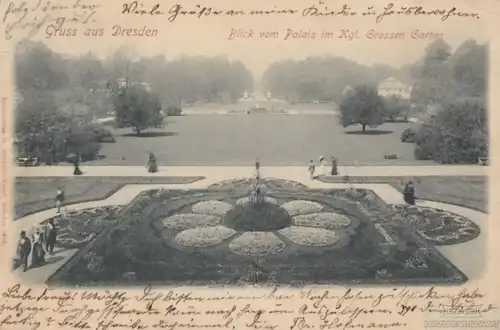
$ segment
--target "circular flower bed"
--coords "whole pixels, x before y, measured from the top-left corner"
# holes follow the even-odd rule
[[[227,213],[226,212],[233,208],[231,204],[219,201],[212,200],[210,201],[205,201],[197,203],[196,204],[192,206],[192,211],[195,213],[212,215],[219,216],[223,216]]]
[[[166,218],[162,222],[164,227],[168,229],[183,230],[196,227],[203,227],[214,226],[219,224],[220,219],[219,217],[207,214],[184,213],[182,214],[176,214]]]
[[[315,213],[295,216],[293,220],[296,225],[301,226],[312,227],[316,228],[333,229],[344,228],[348,227],[351,223],[350,219],[345,215],[336,213],[328,212],[322,213]]]
[[[317,212],[319,212],[323,210],[323,206],[320,204],[315,202],[303,200],[296,200],[284,203],[281,207],[285,209],[290,215],[291,216],[302,215]]]
[[[278,253],[284,250],[286,246],[274,233],[270,232],[245,232],[240,236],[232,241],[229,245],[230,250],[237,254],[249,256],[259,256],[270,255]]]
[[[480,235],[480,227],[469,219],[457,214],[446,211],[433,208],[411,205],[401,204],[397,204],[392,207],[398,215],[398,218],[403,221],[405,226],[411,226],[419,236],[435,245],[445,245],[458,244],[469,241]]]
[[[347,238],[346,228],[357,224],[346,215],[330,212],[320,212],[325,208],[320,203],[304,200],[295,200],[279,205],[276,199],[268,197],[263,199],[242,198],[236,201],[236,205],[228,210],[229,203],[218,201],[206,201],[194,204],[191,208],[192,213],[175,214],[164,219],[160,222],[160,229],[174,230],[161,236],[168,241],[173,237],[177,248],[188,247],[211,247],[229,241],[228,247],[233,253],[253,257],[279,253],[285,250],[287,244],[295,244],[299,246],[322,247],[337,245],[343,236]],[[286,238],[286,242],[281,241],[280,237]],[[234,239],[238,232],[243,233]],[[215,213],[222,214],[218,217]]]
[[[238,233],[232,229],[222,226],[213,226],[215,227],[203,228],[194,228],[185,230],[178,234],[175,238],[176,242],[187,247],[205,247],[217,245]]]
[[[287,211],[278,205],[264,202],[254,205],[250,203],[243,205],[238,205],[227,213],[223,219],[224,225],[225,225],[238,231],[271,231],[285,228],[291,224],[291,218]]]
[[[293,226],[282,229],[278,232],[293,242],[300,245],[307,246],[327,246],[335,244],[339,241],[339,237],[332,231],[324,229],[316,228],[304,227]]]

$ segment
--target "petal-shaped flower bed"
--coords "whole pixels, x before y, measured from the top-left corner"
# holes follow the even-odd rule
[[[319,212],[323,210],[323,206],[320,204],[315,202],[303,200],[293,200],[295,201],[291,201],[284,203],[281,207],[283,208],[292,216],[307,214]]]
[[[393,207],[399,218],[405,225],[413,228],[418,235],[427,241],[435,245],[447,245],[464,243],[475,238],[480,235],[480,230],[479,226],[469,219],[457,214],[446,211],[433,208],[419,206],[400,204],[395,204]]]
[[[215,226],[219,224],[220,218],[216,216],[210,215],[190,213],[183,213],[179,214],[175,214],[164,219],[162,221],[163,226],[168,229],[179,230],[183,230],[198,227],[204,227]]]
[[[229,248],[235,253],[242,255],[251,256],[262,256],[276,254],[284,250],[285,245],[274,233],[270,232],[245,232],[240,236],[235,239],[229,244]]]
[[[293,242],[300,245],[307,246],[314,246],[319,247],[332,245],[338,242],[340,238],[332,231],[324,229],[318,228],[301,227],[297,226],[292,226],[278,231],[282,235],[289,239]]]
[[[330,229],[346,228],[351,224],[351,220],[345,215],[337,213],[329,212],[324,212],[320,213],[315,213],[304,215],[298,215],[293,218],[294,223],[298,226],[313,227],[317,228]]]
[[[244,205],[249,204],[252,200],[252,198],[248,196],[249,197],[244,197],[237,200],[237,205]],[[278,201],[274,198],[265,196],[263,200],[265,203],[278,204]]]
[[[221,216],[225,215],[229,210],[233,208],[231,204],[224,202],[213,200],[205,201],[197,203],[192,206],[192,212],[195,213],[208,215]]]
[[[196,228],[188,229],[181,232],[175,237],[175,241],[179,244],[188,247],[207,247],[219,244],[231,237],[237,234],[237,231],[231,229],[224,226],[213,226],[215,227]]]

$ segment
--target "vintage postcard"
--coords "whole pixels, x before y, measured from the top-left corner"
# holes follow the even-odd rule
[[[171,1],[87,0],[0,0],[0,78],[2,154],[0,329],[72,329],[108,330],[115,329],[278,329],[414,329],[435,328],[492,329],[500,327],[500,240],[497,155],[499,66],[500,4],[488,0],[424,1],[240,0]]]

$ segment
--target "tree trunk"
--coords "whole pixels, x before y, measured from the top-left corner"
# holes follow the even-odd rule
[[[141,132],[142,131],[138,128],[134,129],[136,130],[136,135],[139,136],[140,136]]]
[[[362,130],[364,133],[366,129],[366,125],[364,124],[362,124]]]

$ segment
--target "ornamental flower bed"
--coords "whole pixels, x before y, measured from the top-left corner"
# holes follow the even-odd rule
[[[120,206],[106,206],[80,210],[76,210],[70,211],[64,216],[61,214],[52,218],[56,224],[58,229],[58,233],[56,246],[70,249],[75,248],[79,248],[86,244],[97,236],[104,228],[115,225],[117,220],[116,216],[122,207]],[[38,227],[42,228],[48,224],[49,220],[49,219],[41,223]]]
[[[167,285],[228,285],[251,284],[295,285],[348,283],[352,284],[393,283],[450,283],[465,282],[467,278],[434,249],[395,227],[387,228],[384,222],[377,222],[391,209],[370,191],[348,192],[342,189],[330,190],[317,190],[294,187],[279,188],[275,184],[262,201],[255,205],[249,200],[248,187],[211,188],[206,190],[149,192],[146,199],[139,197],[128,206],[121,222],[101,235],[53,276],[48,282],[56,284],[105,285],[125,283],[157,283]],[[95,252],[99,264],[92,267],[92,271],[81,265],[85,263],[80,253]],[[415,252],[424,246],[428,254],[419,256],[426,267],[408,267]]]
[[[403,226],[411,227],[415,233],[423,239],[434,245],[448,245],[464,243],[473,239],[480,235],[480,230],[479,226],[470,220],[462,216],[446,211],[426,207],[411,205],[403,205],[397,204],[392,206],[396,213],[398,221],[401,221]]]

